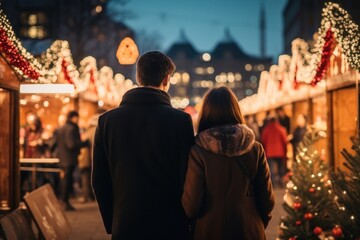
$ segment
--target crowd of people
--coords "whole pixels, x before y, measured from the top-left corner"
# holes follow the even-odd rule
[[[261,124],[256,121],[256,116],[252,115],[246,116],[246,123],[253,131],[257,139],[264,147],[272,175],[272,180],[274,187],[283,187],[286,180],[286,175],[289,171],[289,165],[291,165],[291,161],[295,160],[298,146],[306,132],[308,127],[306,121],[306,117],[302,114],[298,114],[295,121],[296,125],[293,131],[291,131],[291,124],[290,117],[285,113],[284,108],[280,107],[267,113],[265,118]]]
[[[81,175],[84,201],[93,200],[95,195],[107,233],[111,234],[114,239],[265,239],[265,229],[269,223],[274,205],[274,187],[283,187],[283,178],[287,171],[287,144],[292,143],[296,154],[296,147],[306,131],[306,118],[302,115],[297,116],[297,126],[292,134],[290,130],[290,119],[281,107],[268,113],[261,125],[254,116],[243,116],[235,94],[227,87],[214,87],[205,94],[195,126],[190,115],[171,106],[170,97],[167,93],[170,86],[170,77],[175,70],[175,65],[170,58],[160,52],[152,51],[140,56],[136,68],[136,79],[139,86],[125,93],[119,107],[92,118],[86,131],[81,132],[78,125],[79,115],[75,110],[68,113],[66,123],[55,130],[52,138],[53,142],[49,148],[54,155],[60,159],[61,179],[59,195],[65,210],[75,210],[68,200],[74,183],[73,177],[75,169],[79,169]],[[25,131],[24,149],[25,157],[33,150],[33,139],[41,135],[41,122]],[[44,142],[36,140],[37,144],[42,146]]]
[[[41,163],[38,166],[56,170],[60,168],[60,172],[56,171],[51,171],[37,172],[36,177],[36,182],[32,183],[33,179],[30,171],[25,170],[21,172],[21,195],[23,196],[32,190],[33,186],[38,187],[49,182],[54,190],[65,210],[72,211],[76,209],[70,203],[69,199],[70,195],[78,198],[79,202],[86,202],[95,200],[91,186],[91,160],[92,139],[93,141],[98,116],[104,110],[99,110],[99,113],[91,117],[86,128],[79,128],[79,115],[77,111],[69,111],[65,119],[59,118],[59,126],[51,133],[43,129],[41,118],[32,112],[27,113],[26,124],[20,131],[21,157],[33,159],[42,158],[58,158],[60,163]],[[22,166],[31,166],[26,163]]]

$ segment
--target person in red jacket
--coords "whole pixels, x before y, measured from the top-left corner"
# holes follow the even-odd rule
[[[282,178],[285,174],[286,170],[286,157],[287,147],[286,149],[287,142],[286,129],[280,125],[276,116],[271,116],[269,121],[263,130],[261,134],[261,139],[268,161],[270,168],[271,174],[271,178],[274,186],[282,187],[283,185]]]

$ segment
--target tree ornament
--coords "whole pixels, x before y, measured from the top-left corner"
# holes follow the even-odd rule
[[[304,215],[304,219],[309,220],[313,219],[313,217],[314,217],[312,213],[305,213]]]
[[[302,224],[303,223],[299,220],[294,223],[298,226]]]
[[[296,240],[298,238],[294,237],[290,237],[289,240]]]
[[[297,210],[299,210],[302,206],[300,202],[296,202],[293,204],[293,208]]]
[[[314,193],[316,191],[315,188],[311,187],[309,190],[310,193]]]
[[[332,231],[333,235],[338,238],[339,237],[341,237],[343,233],[341,227],[337,226],[333,228]]]
[[[322,228],[318,227],[315,227],[313,231],[314,234],[316,235],[320,235],[322,232]]]

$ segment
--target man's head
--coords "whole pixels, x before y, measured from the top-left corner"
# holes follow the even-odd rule
[[[77,124],[78,124],[79,119],[79,115],[77,111],[70,111],[67,115],[67,122],[71,122]]]
[[[151,51],[146,53],[140,57],[137,63],[136,72],[136,77],[137,81],[140,86],[146,86],[159,88],[166,91],[168,90],[170,84],[169,79],[175,70],[175,65],[171,59],[164,54],[160,52],[156,51]]]

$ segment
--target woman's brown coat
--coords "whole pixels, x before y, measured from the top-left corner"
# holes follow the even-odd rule
[[[265,239],[265,229],[271,217],[271,212],[274,206],[274,195],[270,177],[270,172],[262,145],[256,141],[253,133],[247,126],[238,124],[212,128],[202,132],[196,137],[196,143],[191,149],[182,202],[186,213],[189,217],[196,218],[196,223],[194,235],[194,240],[219,240],[223,239],[252,240],[260,240]],[[245,168],[243,169],[241,162]]]

